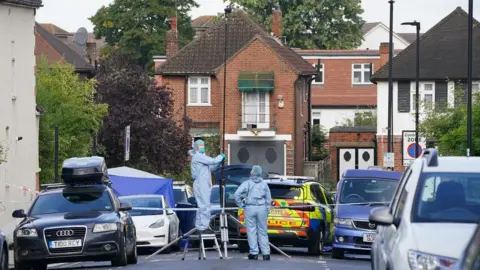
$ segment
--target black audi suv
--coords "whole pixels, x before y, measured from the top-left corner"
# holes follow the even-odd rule
[[[14,230],[14,262],[16,270],[31,269],[45,270],[50,263],[89,261],[111,261],[113,266],[123,266],[137,263],[136,230],[129,212],[133,207],[127,203],[121,203],[107,184],[101,183],[99,184],[84,184],[48,185],[34,201],[26,214],[23,209],[14,211],[12,217],[23,219]]]

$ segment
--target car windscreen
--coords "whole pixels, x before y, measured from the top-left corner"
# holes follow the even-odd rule
[[[185,191],[181,189],[173,189],[175,203],[187,203],[188,201],[186,197]]]
[[[477,223],[480,218],[480,173],[424,173],[421,178],[417,188],[413,205],[412,218],[412,222],[444,222],[467,223]]]
[[[30,212],[30,216],[58,213],[85,212],[100,211],[113,211],[114,208],[108,192],[106,190],[96,191],[91,190],[85,191],[78,190],[76,191],[65,191],[57,193],[45,194],[41,195],[32,206]]]
[[[132,216],[136,216],[157,215],[162,215],[164,211],[160,209],[164,207],[163,206],[162,201],[160,197],[155,196],[149,197],[144,196],[140,197],[121,197],[119,198],[121,202],[129,202],[132,206],[132,210],[129,211]]]
[[[270,191],[272,199],[299,199],[302,193],[302,187],[300,186],[284,185],[268,184]]]
[[[339,193],[339,204],[386,204],[390,203],[392,199],[399,181],[397,180],[376,178],[374,179],[361,178],[363,179],[344,179],[341,189]]]
[[[220,195],[219,186],[214,186],[212,187],[211,196],[211,203],[214,204],[219,204],[220,202]],[[238,186],[233,186],[227,185],[226,188],[225,192],[226,196],[226,200],[235,200],[234,195],[235,192],[238,188]]]

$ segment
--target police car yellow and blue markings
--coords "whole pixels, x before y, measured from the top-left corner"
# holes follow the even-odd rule
[[[303,211],[297,208],[283,209],[271,209],[268,219],[268,234],[284,234],[291,233],[301,237],[307,237],[307,230],[297,230],[303,228],[310,228],[312,232],[317,232],[320,226],[321,221],[323,220],[326,228],[328,228],[325,232],[325,239],[327,242],[331,242],[333,237],[333,219],[331,209],[327,206],[314,207],[315,211],[311,212]],[[273,199],[272,204],[273,207],[286,207],[297,204],[315,204],[310,191],[310,186],[308,183],[301,187],[292,187],[300,190],[300,196],[293,200],[291,199]],[[238,215],[242,224],[244,224],[244,209],[239,209]],[[246,229],[241,227],[240,232],[245,233]]]

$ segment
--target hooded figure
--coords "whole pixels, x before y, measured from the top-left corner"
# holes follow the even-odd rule
[[[270,252],[269,241],[267,231],[267,220],[270,210],[270,206],[272,201],[269,186],[263,181],[262,174],[262,168],[259,166],[253,166],[250,179],[241,184],[235,193],[235,198],[236,204],[240,207],[244,207],[248,242],[250,250],[248,258],[251,260],[258,260],[259,244],[264,260],[270,260]]]
[[[209,227],[210,219],[210,203],[212,184],[211,174],[225,158],[225,154],[221,154],[214,158],[209,157],[205,155],[205,148],[203,140],[198,140],[194,142],[194,149],[189,151],[189,153],[192,157],[191,164],[191,170],[192,178],[194,182],[193,187],[194,194],[198,208],[199,208],[196,215],[195,226],[199,233],[206,231]]]

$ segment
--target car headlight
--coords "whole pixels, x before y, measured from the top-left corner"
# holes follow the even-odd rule
[[[162,220],[159,220],[149,226],[149,228],[159,228],[164,226],[164,219],[160,219]]]
[[[408,251],[408,257],[411,270],[436,270],[453,268],[455,264],[456,259],[440,256],[425,253],[413,250]]]
[[[334,223],[335,225],[339,225],[351,227],[353,226],[352,220],[350,219],[334,218]]]
[[[35,229],[18,229],[16,235],[18,237],[37,237],[38,235],[37,230]]]
[[[95,224],[94,229],[93,227],[93,232],[95,233],[102,232],[115,231],[119,228],[118,227],[116,223],[104,223],[102,224]]]

